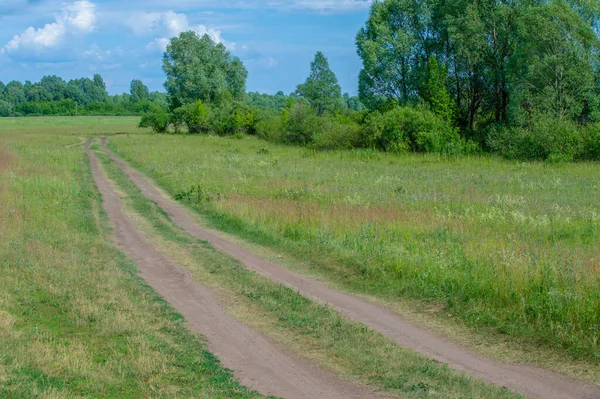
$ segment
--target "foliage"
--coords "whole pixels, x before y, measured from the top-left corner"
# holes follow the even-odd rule
[[[166,132],[171,121],[171,118],[168,112],[163,108],[157,105],[153,104],[143,115],[139,124],[139,127],[144,128],[150,128],[156,133],[164,133]]]
[[[136,103],[148,99],[150,95],[149,89],[145,86],[141,80],[133,79],[130,85],[130,96],[131,94],[130,101]]]
[[[0,99],[0,117],[6,117],[11,115],[13,110],[12,107],[12,105],[8,102],[4,100]]]
[[[263,117],[257,122],[256,127],[256,135],[261,138],[268,141],[278,143],[284,142],[282,126],[281,120],[278,115],[263,115]]]
[[[190,103],[182,106],[173,111],[173,121],[177,129],[180,124],[185,124],[189,133],[196,133],[207,132],[209,129],[209,113],[210,111],[207,105],[200,100],[199,100],[194,103]]]
[[[314,135],[318,135],[323,133],[325,129],[322,118],[319,117],[316,110],[311,106],[302,101],[296,101],[289,107],[282,111],[281,122],[284,133],[284,140],[290,143],[304,145],[311,143]]]
[[[279,112],[283,110],[287,103],[288,97],[282,92],[280,91],[274,95],[271,95],[263,93],[254,92],[250,92],[246,94],[245,101],[252,107],[259,109],[263,111],[275,111]]]
[[[404,105],[422,100],[430,104],[435,113],[449,115],[447,93],[451,96],[456,122],[463,135],[482,141],[481,134],[490,123],[522,127],[532,114],[543,113],[556,117],[588,122],[598,117],[598,63],[599,45],[597,23],[600,16],[599,7],[577,1],[503,2],[492,0],[477,1],[397,0],[381,0],[373,3],[368,20],[356,37],[357,51],[364,64],[359,79],[360,100],[372,110],[395,104]],[[444,80],[446,67],[449,75]]]
[[[362,141],[365,146],[378,148],[386,151],[399,152],[405,152],[410,150],[420,152],[444,152],[461,142],[460,137],[448,123],[431,112],[422,108],[396,107],[389,111],[381,113],[375,112],[368,116],[364,128]]]
[[[341,89],[335,75],[331,70],[327,58],[320,51],[316,53],[315,58],[310,67],[310,74],[305,83],[298,86],[296,91],[298,95],[306,99],[309,103],[316,111],[318,116],[322,116],[326,112],[333,112],[340,107],[342,98]]]
[[[175,109],[183,105],[201,100],[207,104],[218,103],[225,93],[230,93],[233,99],[240,100],[244,97],[247,73],[246,69],[238,58],[232,56],[222,43],[216,43],[206,34],[201,37],[194,31],[182,32],[178,37],[171,38],[163,57],[163,69],[167,77],[165,86],[170,99],[171,109]]]
[[[435,56],[431,55],[429,59],[426,77],[423,84],[421,96],[430,107],[433,112],[444,120],[449,121],[452,119],[454,106],[453,101],[447,89],[447,71],[445,66],[440,64]]]
[[[500,126],[493,127],[488,134],[487,143],[492,150],[501,154],[508,159],[531,160],[570,161],[585,159],[598,159],[596,151],[598,143],[594,141],[597,136],[597,125],[586,127],[580,126],[566,118],[556,118],[551,115],[542,114],[535,116],[527,126],[511,129]]]

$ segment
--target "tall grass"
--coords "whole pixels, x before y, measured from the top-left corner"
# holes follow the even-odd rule
[[[0,295],[0,398],[101,397],[213,397],[252,398],[261,396],[242,388],[207,350],[203,341],[185,328],[181,316],[176,313],[136,276],[136,267],[114,248],[106,218],[101,211],[100,198],[94,186],[86,157],[76,138],[44,133],[43,126],[29,122],[28,126],[5,125],[3,120],[0,129]],[[121,121],[119,130],[130,125]],[[55,126],[53,130],[60,132],[60,126]]]
[[[551,165],[542,163],[519,163],[503,161],[493,157],[455,158],[416,155],[394,156],[367,151],[352,151],[317,153],[298,148],[274,146],[251,138],[240,140],[207,137],[155,136],[115,136],[110,143],[114,150],[152,177],[172,194],[186,201],[221,225],[295,251],[317,254],[327,260],[318,263],[317,273],[340,282],[352,290],[376,295],[388,299],[407,297],[443,305],[441,309],[472,325],[527,339],[550,348],[562,348],[596,362],[600,359],[598,336],[600,332],[600,205],[598,201],[600,169],[593,163]]]

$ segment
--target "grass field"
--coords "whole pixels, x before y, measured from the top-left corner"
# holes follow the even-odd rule
[[[139,191],[107,156],[99,154],[104,170],[119,189],[127,211],[160,250],[193,272],[197,280],[209,285],[220,292],[222,299],[236,317],[260,330],[280,342],[282,347],[293,349],[297,353],[349,378],[398,394],[404,398],[516,398],[520,396],[503,389],[486,385],[475,379],[459,375],[448,367],[399,347],[389,340],[358,323],[349,321],[335,311],[304,298],[294,291],[246,269],[236,261],[215,251],[211,246],[186,234],[173,224],[155,204],[142,195]]]
[[[207,350],[204,342],[185,329],[182,318],[136,276],[136,268],[113,244],[105,215],[101,212],[100,199],[92,180],[86,157],[79,143],[79,135],[92,133],[96,130],[119,132],[125,126],[135,126],[127,119],[38,119],[0,120],[0,275],[0,398],[96,398],[103,397],[136,398],[143,397],[166,398],[178,397],[257,398],[261,396],[239,386]]]
[[[598,164],[573,164],[513,163],[489,157],[442,159],[432,156],[393,156],[367,151],[317,153],[300,148],[274,146],[252,138],[237,139],[194,136],[150,136],[145,134],[113,137],[108,145],[117,153],[151,177],[173,195],[210,218],[215,226],[311,261],[311,272],[353,291],[392,301],[408,298],[424,302],[429,309],[486,333],[502,334],[531,345],[558,351],[597,365],[599,361],[600,314],[600,169]]]
[[[546,359],[551,351],[555,368],[599,383],[600,285],[600,206],[596,200],[600,191],[599,164],[519,164],[486,157],[448,159],[426,156],[392,156],[368,151],[317,153],[299,148],[274,146],[254,139],[151,135],[136,128],[136,118],[89,118],[0,118],[0,320],[0,397],[261,397],[237,385],[199,339],[184,329],[181,318],[135,275],[135,267],[113,245],[81,144],[85,138],[96,134],[128,133],[111,137],[108,146],[193,209],[206,222],[237,237],[272,258],[344,289],[370,296],[392,306],[409,303],[429,319],[466,327],[460,334],[480,343],[503,336],[524,351],[515,357]],[[108,158],[100,156],[106,171],[121,191],[128,211],[160,249],[193,271],[198,279],[218,289],[233,314],[298,352],[343,375],[412,397],[509,397],[511,393],[483,385],[391,344],[388,340],[251,272],[177,229],[125,179]]]

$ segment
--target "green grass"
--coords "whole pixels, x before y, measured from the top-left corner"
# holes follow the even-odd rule
[[[100,197],[94,186],[86,156],[80,146],[71,146],[79,140],[66,136],[82,134],[79,129],[91,132],[94,127],[61,118],[50,120],[51,127],[43,124],[41,119],[0,120],[0,281],[0,398],[141,398],[203,397],[218,398],[257,398],[261,396],[240,386],[209,352],[202,338],[191,333],[184,327],[183,319],[137,276],[136,266],[114,247],[107,219],[101,210]],[[132,119],[98,119],[116,130],[133,127]],[[63,127],[69,131],[60,134]]]
[[[475,379],[458,374],[446,366],[399,347],[389,340],[358,323],[349,321],[334,310],[306,299],[294,291],[246,269],[238,262],[216,251],[207,243],[190,236],[172,223],[164,212],[148,199],[132,184],[124,173],[102,152],[98,156],[108,177],[116,184],[127,212],[135,215],[134,219],[142,230],[153,240],[157,248],[173,258],[193,272],[196,279],[219,290],[222,298],[236,317],[272,336],[280,342],[282,347],[292,348],[297,352],[351,379],[360,381],[396,393],[406,398],[506,398],[519,396],[504,389],[489,386]]]
[[[317,153],[300,148],[276,146],[251,138],[242,140],[197,136],[141,135],[111,137],[109,144],[112,149],[175,196],[182,199],[220,228],[312,261],[310,272],[354,292],[372,295],[390,303],[407,299],[422,301],[483,334],[501,334],[532,348],[541,347],[597,366],[600,360],[598,341],[600,326],[600,213],[599,191],[600,171],[598,164],[575,164],[513,163],[490,157],[443,159],[433,156],[408,155],[399,157],[367,151]]]

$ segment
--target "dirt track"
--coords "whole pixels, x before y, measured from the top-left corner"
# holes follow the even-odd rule
[[[168,302],[184,316],[190,329],[204,335],[207,339],[211,352],[216,355],[224,366],[232,370],[235,376],[241,384],[267,395],[272,395],[289,399],[322,398],[340,399],[377,397],[378,395],[368,388],[358,387],[342,380],[331,372],[325,371],[308,362],[282,350],[267,338],[237,321],[226,313],[209,289],[193,281],[186,272],[172,261],[159,254],[137,229],[133,222],[121,211],[118,196],[102,173],[97,158],[90,149],[89,140],[86,147],[94,179],[103,199],[103,206],[114,228],[114,237],[118,246],[137,263],[141,271],[141,276]]]
[[[218,250],[242,261],[248,268],[296,290],[303,295],[319,302],[328,304],[350,318],[363,323],[386,336],[401,346],[413,349],[428,357],[447,364],[453,368],[486,381],[533,398],[548,399],[600,399],[600,387],[592,386],[549,371],[527,366],[506,364],[486,358],[468,351],[421,328],[416,327],[389,310],[374,304],[331,289],[322,283],[301,275],[279,265],[261,258],[236,244],[200,227],[181,207],[163,195],[138,172],[134,170],[108,150],[105,138],[102,144],[105,151],[141,190],[144,195],[158,204],[176,224],[192,235],[209,242]]]

